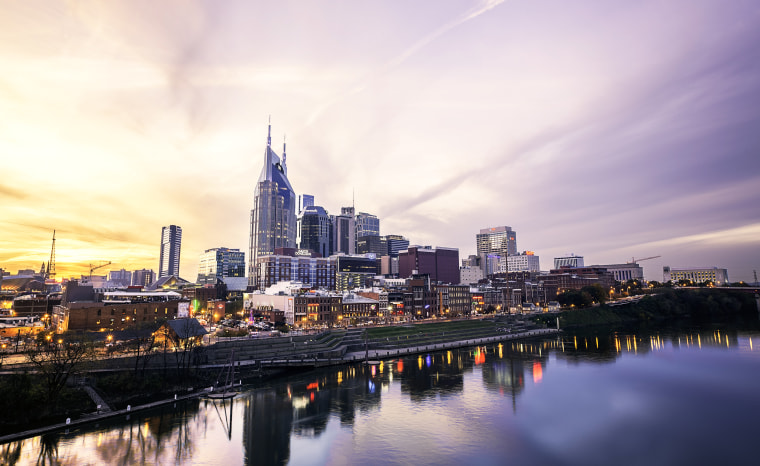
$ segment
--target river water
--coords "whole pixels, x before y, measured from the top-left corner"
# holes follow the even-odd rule
[[[655,331],[642,330],[571,333],[546,339],[498,344],[386,360],[378,365],[352,365],[289,376],[255,387],[230,401],[195,400],[76,429],[0,446],[0,464],[187,464],[232,465],[242,464],[347,465],[355,464],[598,465],[621,464],[649,465],[758,464],[760,432],[760,333],[755,322],[749,326],[710,325]]]

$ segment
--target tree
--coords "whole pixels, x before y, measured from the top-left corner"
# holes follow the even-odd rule
[[[588,285],[581,288],[581,293],[588,293],[591,297],[593,302],[603,303],[606,301],[607,295],[606,291],[601,285],[597,284]]]
[[[66,337],[65,341],[62,335],[27,352],[26,357],[28,362],[34,366],[42,377],[45,387],[46,400],[52,407],[56,405],[61,391],[70,377],[77,374],[85,367],[87,363],[93,360],[95,354],[92,342],[81,338]]]
[[[557,300],[561,305],[566,307],[573,306],[579,308],[590,307],[594,299],[588,291],[567,290],[557,295]]]
[[[126,349],[134,354],[135,362],[134,372],[137,376],[142,357],[142,372],[144,376],[146,366],[151,358],[154,354],[153,347],[155,343],[155,331],[161,324],[154,322],[142,322],[130,327],[122,333],[128,337],[126,344]]]

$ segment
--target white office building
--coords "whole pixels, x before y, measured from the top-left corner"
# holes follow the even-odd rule
[[[561,257],[554,258],[554,269],[559,269],[562,267],[568,267],[577,268],[584,267],[584,260],[583,256],[577,256],[574,254],[568,254],[568,255]]]
[[[539,272],[540,270],[539,256],[535,255],[533,251],[524,251],[523,253],[506,257],[506,268],[508,272]]]
[[[681,280],[688,280],[694,284],[702,283],[710,280],[716,286],[721,286],[728,283],[727,269],[723,269],[715,267],[689,268],[672,268],[666,265],[663,269],[663,282],[667,282],[672,281],[676,283]]]

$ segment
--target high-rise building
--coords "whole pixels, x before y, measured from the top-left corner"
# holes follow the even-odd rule
[[[378,258],[388,255],[387,237],[375,235],[369,235],[365,236],[357,237],[357,254],[373,254]]]
[[[298,247],[304,249],[309,249],[319,254],[323,257],[329,257],[332,253],[332,225],[329,216],[323,207],[311,205],[304,208],[298,216],[298,230],[297,239]]]
[[[488,255],[492,255],[502,257],[517,253],[516,238],[516,233],[511,227],[505,226],[498,226],[490,228],[481,229],[479,234],[476,235],[476,241],[477,255],[485,260]],[[481,266],[485,265],[481,262]]]
[[[336,257],[320,257],[296,256],[296,250],[284,250],[278,248],[278,253],[259,257],[255,271],[260,289],[264,290],[280,282],[289,281],[294,282],[298,281],[312,288],[320,288],[335,289],[335,271]]]
[[[200,257],[199,262],[199,269],[197,282],[203,284],[216,284],[218,280],[231,277],[245,277],[245,253],[237,249],[231,249],[224,247],[206,249]]]
[[[273,254],[276,248],[296,248],[296,195],[287,177],[286,148],[284,143],[282,160],[271,148],[271,124],[268,130],[267,143],[264,164],[258,180],[254,194],[254,205],[251,213],[248,274],[249,286],[256,287],[256,266],[258,257]]]
[[[355,218],[355,226],[356,230],[355,235],[356,239],[365,236],[380,236],[380,222],[377,216],[363,212],[359,212]]]
[[[409,240],[400,235],[387,235],[385,236],[388,248],[388,255],[392,257],[397,258],[400,252],[408,249],[409,245]]]
[[[456,284],[460,284],[459,257],[459,250],[455,248],[446,248],[440,247],[434,248],[418,246],[413,246],[404,251],[399,254],[399,278],[407,278],[413,275],[418,275],[425,274],[429,275],[431,280],[445,283]]]
[[[136,270],[132,273],[132,280],[131,285],[135,286],[139,286],[146,287],[152,283],[156,281],[155,272],[151,269],[142,269]]]
[[[509,256],[505,259],[506,267],[500,267],[500,272],[540,272],[540,258],[532,251],[524,251],[523,253]]]
[[[356,242],[356,235],[354,209],[353,207],[343,207],[340,215],[333,217],[333,245],[334,253],[355,254]]]
[[[179,276],[182,233],[182,228],[175,225],[170,225],[162,228],[162,234],[160,255],[159,274],[158,278],[170,276]]]
[[[367,286],[371,283],[371,279],[380,272],[379,262],[376,258],[369,256],[347,256],[341,255],[336,257],[336,265],[335,286],[338,291],[345,291],[356,288],[362,288]]]
[[[303,194],[298,196],[298,213],[300,214],[306,208],[314,205],[314,195]]]
[[[110,271],[108,275],[108,281],[116,285],[125,286],[125,287],[131,285],[132,273],[123,269],[115,271]]]

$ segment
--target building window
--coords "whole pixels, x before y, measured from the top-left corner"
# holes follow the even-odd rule
[[[100,316],[101,316],[101,309],[98,309],[97,311],[97,315]]]

